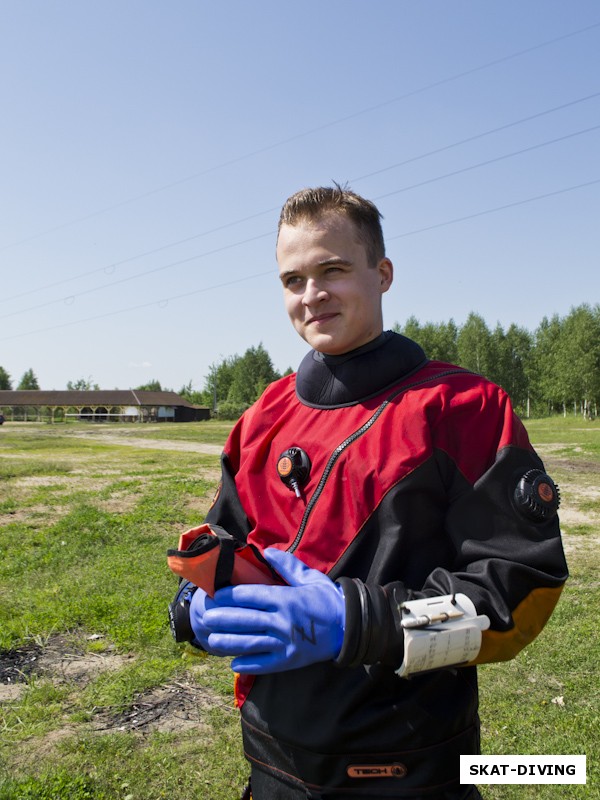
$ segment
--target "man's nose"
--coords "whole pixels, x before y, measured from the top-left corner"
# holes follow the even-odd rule
[[[328,294],[323,285],[317,280],[313,278],[309,278],[306,283],[303,295],[303,304],[308,305],[327,299]]]

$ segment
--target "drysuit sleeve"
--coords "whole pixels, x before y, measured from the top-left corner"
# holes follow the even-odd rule
[[[489,423],[488,466],[469,480],[466,476],[470,470],[461,468],[460,454],[440,449],[437,456],[448,499],[443,535],[451,539],[455,555],[452,565],[434,568],[420,588],[408,587],[401,582],[378,586],[347,578],[338,579],[343,588],[346,600],[346,629],[343,648],[336,662],[341,666],[381,663],[399,667],[403,661],[408,632],[406,619],[411,601],[426,598],[451,599],[463,594],[473,604],[476,616],[487,618],[489,625],[478,624],[479,646],[460,662],[450,657],[443,667],[459,663],[473,664],[510,659],[537,636],[548,620],[558,600],[568,573],[561,540],[557,510],[559,502],[558,488],[545,472],[543,464],[530,445],[524,428],[512,411],[508,398],[504,394],[499,413]],[[435,633],[446,636],[445,628],[424,621],[422,631],[430,634],[431,647],[436,648]]]

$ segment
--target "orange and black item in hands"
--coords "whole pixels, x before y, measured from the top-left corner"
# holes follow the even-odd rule
[[[221,527],[204,524],[182,533],[177,549],[168,549],[167,554],[168,567],[181,579],[174,599],[169,606],[169,621],[172,634],[176,642],[193,642],[195,637],[190,622],[190,602],[198,586],[212,599],[217,590],[231,585],[256,583],[265,584],[279,584],[284,583],[254,546],[245,544],[234,538]]]
[[[182,533],[177,549],[168,549],[167,554],[168,566],[175,574],[201,588],[211,597],[221,588],[232,585],[257,583],[264,584],[276,584],[282,582],[255,546],[238,541],[221,527],[204,524]]]

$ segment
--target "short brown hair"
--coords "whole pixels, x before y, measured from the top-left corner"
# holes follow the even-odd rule
[[[293,226],[305,221],[315,221],[329,213],[339,214],[347,217],[355,224],[360,238],[365,247],[371,266],[376,266],[385,255],[385,247],[381,223],[382,216],[374,204],[347,188],[334,183],[334,187],[304,188],[288,198],[281,211],[278,228],[278,234],[283,224]]]

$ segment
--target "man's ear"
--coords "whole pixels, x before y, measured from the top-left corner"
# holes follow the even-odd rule
[[[381,292],[382,294],[388,291],[393,281],[393,276],[394,270],[392,262],[387,258],[382,258],[377,267],[380,276]]]

